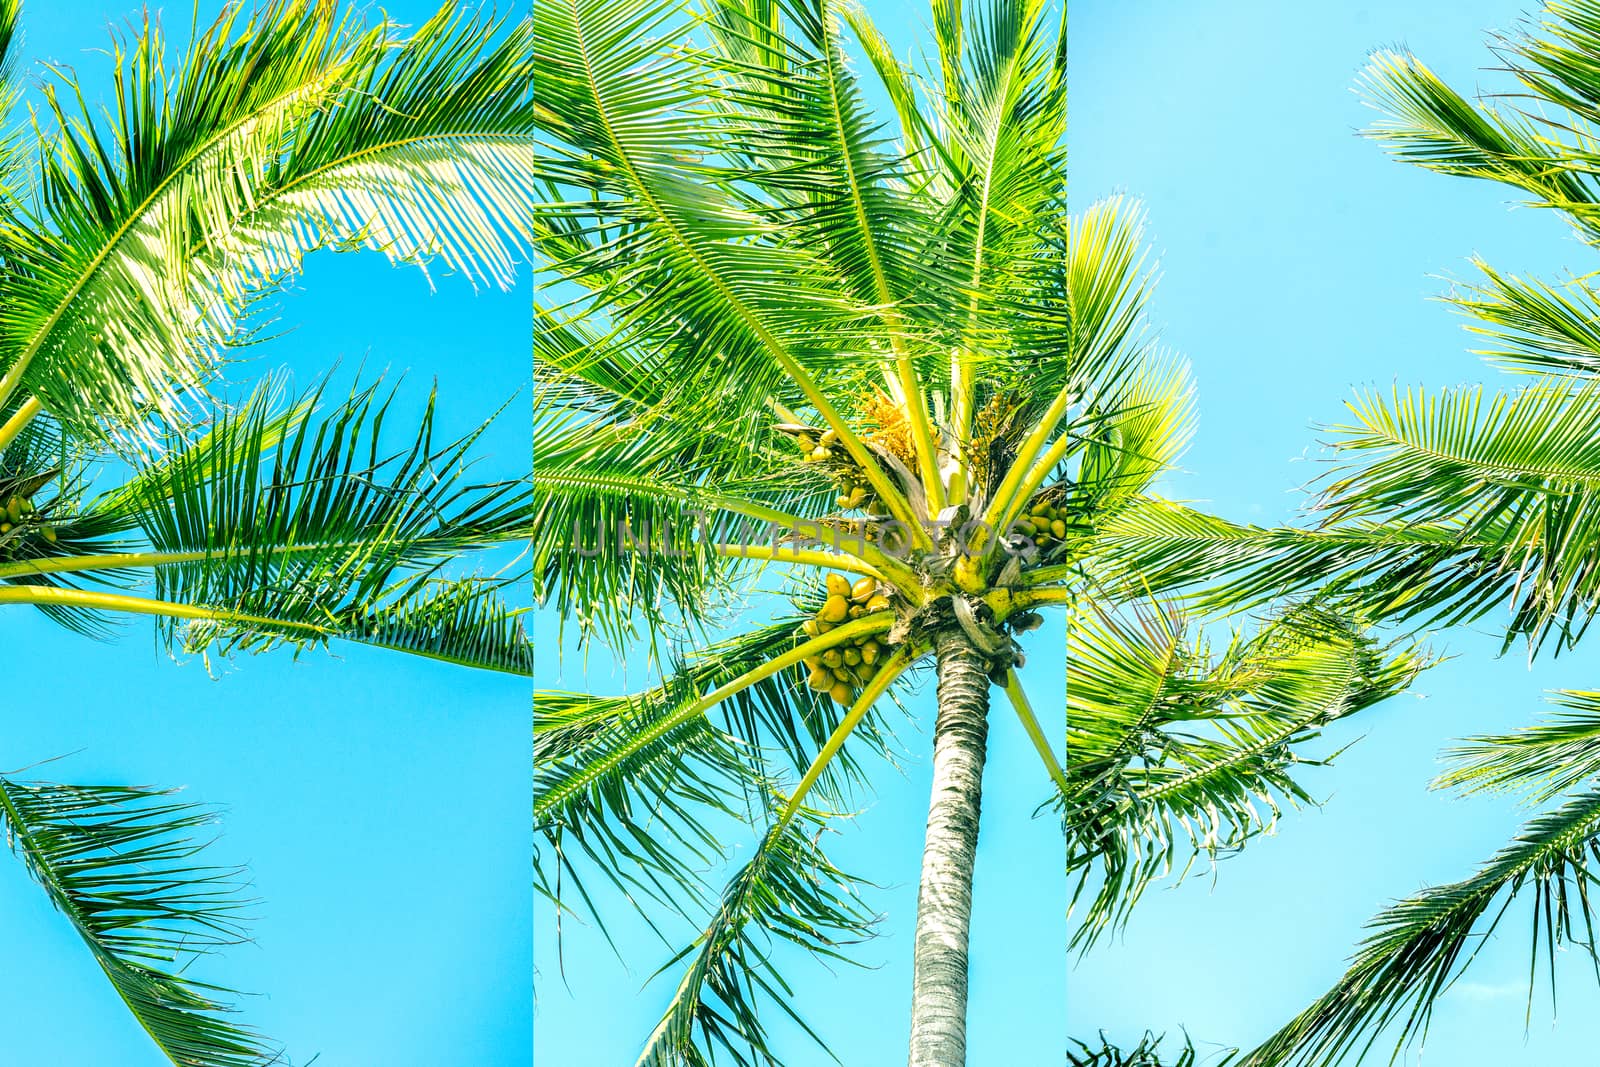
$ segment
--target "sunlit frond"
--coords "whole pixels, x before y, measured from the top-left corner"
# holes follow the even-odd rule
[[[0,393],[36,393],[54,417],[90,438],[106,429],[146,439],[149,418],[179,416],[219,364],[254,301],[314,248],[376,247],[396,260],[438,260],[475,277],[506,283],[519,233],[527,234],[532,148],[528,126],[529,28],[517,25],[494,39],[475,20],[448,7],[403,41],[387,23],[369,28],[317,0],[276,0],[252,13],[235,3],[174,62],[159,26],[153,20],[113,49],[116,107],[104,118],[81,97],[73,74],[62,69],[47,87],[36,203],[7,236],[0,335],[5,367]]]
[[[1068,667],[1069,721],[1068,869],[1080,871],[1079,895],[1099,880],[1074,941],[1087,948],[1102,933],[1123,923],[1147,885],[1160,877],[1236,850],[1275,823],[1281,799],[1295,804],[1313,802],[1298,778],[1298,769],[1327,761],[1304,750],[1328,726],[1401,690],[1427,661],[1413,650],[1387,650],[1336,617],[1302,608],[1270,621],[1251,639],[1236,635],[1226,650],[1214,655],[1204,641],[1186,637],[1182,620],[1169,612],[1148,609],[1127,621],[1103,614],[1076,620],[1069,630]]]

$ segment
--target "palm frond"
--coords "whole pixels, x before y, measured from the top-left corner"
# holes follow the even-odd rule
[[[1341,449],[1360,458],[1361,465],[1328,484],[1321,504],[1334,521],[1354,517],[1398,527],[1447,515],[1460,526],[1459,540],[1471,546],[1479,564],[1497,570],[1514,599],[1510,634],[1525,633],[1534,649],[1552,632],[1571,645],[1593,615],[1600,581],[1600,445],[1600,381],[1546,378],[1514,391],[1487,396],[1482,388],[1463,388],[1430,395],[1411,389],[1387,399],[1368,397],[1352,407],[1359,421],[1342,435]]]
[[[557,379],[539,394],[540,416],[533,427],[535,456],[533,544],[536,596],[565,620],[576,617],[583,631],[597,631],[619,646],[643,630],[653,638],[667,625],[704,624],[742,565],[716,553],[717,544],[770,545],[801,533],[780,520],[792,510],[819,517],[834,495],[831,482],[779,453],[766,426],[760,432],[768,441],[758,445],[737,423],[708,428],[695,408],[674,416],[661,409],[643,410],[602,399],[600,411],[565,386],[569,379]]]
[[[546,134],[537,173],[561,199],[542,204],[539,244],[563,279],[590,290],[589,316],[607,316],[615,327],[658,340],[663,369],[678,381],[738,389],[742,410],[752,410],[809,367],[826,367],[847,350],[836,343],[863,315],[817,254],[780,236],[786,224],[729,187],[739,171],[728,155],[737,132],[728,121],[707,120],[706,110],[723,95],[699,50],[665,45],[692,37],[685,5],[671,0],[562,0],[538,7],[534,21],[542,90],[537,116]]]
[[[1572,168],[1526,118],[1465,100],[1417,58],[1407,53],[1386,51],[1375,53],[1362,77],[1362,92],[1385,116],[1371,126],[1370,135],[1382,142],[1396,158],[1448,174],[1501,181],[1524,189],[1544,203],[1580,205],[1593,202],[1593,182]]]
[[[551,855],[534,858],[541,885],[559,905],[565,900],[558,883],[564,874],[584,899],[582,873],[590,868],[618,887],[632,887],[684,912],[703,889],[697,867],[708,867],[722,849],[717,819],[744,819],[750,806],[767,804],[769,784],[786,768],[804,770],[840,721],[840,710],[807,687],[798,665],[771,671],[769,665],[794,651],[802,615],[797,614],[703,648],[647,692],[616,697],[541,691],[535,699],[535,825]],[[861,743],[832,761],[817,787],[823,797],[838,801],[861,778],[856,757],[862,746],[881,752],[886,742],[876,723],[867,722],[855,734]],[[713,704],[706,695],[725,694]]]
[[[871,936],[874,918],[858,898],[860,880],[840,870],[822,853],[818,841],[827,826],[827,815],[802,807],[791,818],[777,822],[726,886],[711,920],[697,939],[664,965],[658,974],[688,959],[689,966],[637,1063],[637,1067],[698,1067],[712,1062],[720,1049],[739,1067],[775,1067],[782,1062],[770,1044],[759,1006],[768,1003],[801,1027],[826,1052],[824,1039],[804,1022],[792,1004],[791,989],[775,961],[774,943],[785,943],[827,960],[851,963],[844,949]]]
[[[1098,516],[1112,517],[1126,500],[1146,491],[1154,479],[1171,468],[1187,446],[1195,430],[1197,416],[1193,383],[1186,362],[1172,359],[1161,361],[1145,359],[1131,367],[1125,384],[1103,401],[1108,409],[1087,431],[1079,470],[1076,505]]]
[[[1067,1054],[1068,1067],[1226,1067],[1235,1060],[1237,1049],[1222,1050],[1217,1057],[1208,1057],[1203,1061],[1186,1033],[1182,1047],[1178,1049],[1176,1058],[1169,1060],[1163,1054],[1161,1046],[1165,1043],[1165,1035],[1146,1030],[1135,1045],[1126,1048],[1120,1047],[1109,1040],[1103,1032],[1099,1035],[1100,1043],[1098,1047],[1074,1038]]]
[[[1466,792],[1515,792],[1524,794],[1530,803],[1544,803],[1600,775],[1600,693],[1564,690],[1553,694],[1550,701],[1562,709],[1545,721],[1509,734],[1472,737],[1446,754],[1455,765],[1437,779],[1437,788],[1458,788]]]
[[[1073,942],[1087,949],[1103,932],[1124,922],[1150,882],[1205,857],[1213,861],[1274,826],[1281,802],[1315,803],[1297,779],[1298,768],[1326,763],[1303,752],[1328,724],[1371,706],[1403,688],[1427,661],[1413,649],[1387,650],[1333,614],[1303,607],[1274,619],[1247,641],[1238,636],[1220,656],[1213,656],[1203,642],[1186,641],[1180,618],[1163,611],[1144,611],[1133,624],[1104,615],[1077,622],[1069,629],[1068,867],[1081,873],[1076,899],[1096,872],[1100,881]]]
[[[239,871],[196,864],[202,845],[191,835],[215,822],[212,811],[171,799],[171,791],[141,787],[68,785],[0,778],[0,816],[9,843],[55,906],[70,922],[135,1018],[175,1066],[259,1067],[278,1060],[275,1050],[258,1035],[230,1019],[229,990],[185,975],[194,958],[242,941]]]
[[[374,383],[324,407],[325,384],[280,408],[268,399],[277,391],[270,381],[239,409],[223,409],[203,434],[174,437],[162,458],[91,503],[85,515],[119,533],[137,531],[143,543],[137,551],[103,558],[110,580],[126,577],[129,567],[147,569],[156,599],[217,610],[217,618],[182,630],[174,618],[160,623],[164,638],[192,649],[258,650],[286,642],[303,647],[337,637],[514,670],[524,655],[519,618],[497,598],[507,582],[487,579],[435,580],[440,567],[457,556],[524,534],[529,522],[529,489],[516,479],[478,483],[470,480],[472,449],[483,429],[443,444],[434,440],[432,395],[410,439],[396,442],[381,432],[397,394]],[[40,569],[72,567],[74,544],[62,553],[33,560]],[[55,570],[49,577],[97,572]],[[86,567],[103,560],[90,554]]]
[[[1526,908],[1531,927],[1531,967],[1538,969],[1541,942],[1546,965],[1553,970],[1556,954],[1571,946],[1593,957],[1595,940],[1590,894],[1600,860],[1600,794],[1586,791],[1525,825],[1511,842],[1467,880],[1431,888],[1396,903],[1373,919],[1351,965],[1336,985],[1243,1060],[1253,1067],[1323,1067],[1366,1054],[1384,1033],[1394,1034],[1398,1049],[1426,1034],[1433,1003],[1462,972],[1514,903]]]
[[[1593,377],[1600,372],[1600,333],[1595,326],[1600,317],[1600,300],[1586,279],[1574,278],[1560,286],[1503,274],[1481,260],[1476,261],[1487,282],[1451,296],[1451,301],[1469,317],[1468,329],[1495,340],[1497,346],[1479,353],[1509,369],[1530,373]]]
[[[30,218],[12,223],[0,316],[5,395],[22,386],[82,437],[112,429],[142,437],[152,411],[168,419],[179,417],[216,367],[256,297],[318,247],[373,247],[404,261],[439,257],[460,271],[501,281],[509,277],[510,241],[527,227],[532,148],[528,132],[528,29],[516,26],[491,45],[491,29],[447,8],[402,43],[387,25],[367,29],[318,0],[275,0],[249,15],[238,2],[198,35],[187,56],[172,64],[162,32],[153,22],[113,49],[116,107],[105,122],[83,99],[71,72],[61,71],[45,93],[50,128],[39,131],[40,175]]]

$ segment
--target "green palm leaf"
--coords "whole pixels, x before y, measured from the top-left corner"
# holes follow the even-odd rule
[[[1398,1046],[1425,1035],[1434,1001],[1466,967],[1518,897],[1525,897],[1532,925],[1532,964],[1537,967],[1541,940],[1549,968],[1554,966],[1556,953],[1570,945],[1592,955],[1595,942],[1590,889],[1596,877],[1595,860],[1600,844],[1600,795],[1591,791],[1574,795],[1556,810],[1533,819],[1475,875],[1461,882],[1430,888],[1398,902],[1369,922],[1369,933],[1340,982],[1242,1061],[1260,1067],[1291,1067],[1332,1064],[1366,1053],[1386,1030],[1397,1035]]]
[[[662,972],[687,959],[689,966],[637,1063],[637,1067],[697,1067],[714,1062],[712,1057],[719,1048],[741,1067],[778,1064],[759,1014],[760,1003],[771,1003],[826,1049],[790,1003],[790,987],[778,969],[771,942],[785,942],[824,959],[851,962],[843,949],[872,935],[873,918],[856,895],[859,880],[836,868],[822,853],[817,842],[826,826],[826,815],[803,808],[793,818],[776,824],[764,837],[754,854],[730,879],[711,919],[696,941],[663,966]]]
[[[108,126],[99,120],[64,71],[45,99],[57,129],[40,134],[40,174],[32,206],[10,224],[0,327],[7,369],[0,391],[8,397],[20,387],[42,399],[54,417],[91,438],[106,424],[139,437],[151,409],[172,418],[214,369],[252,302],[311,250],[326,246],[379,248],[397,260],[441,257],[458,270],[503,281],[509,276],[510,236],[527,226],[525,183],[531,156],[526,114],[528,29],[516,27],[491,47],[483,27],[447,8],[403,43],[385,25],[368,29],[313,0],[276,0],[248,17],[237,3],[198,37],[185,58],[166,74],[165,41],[155,24],[114,50],[117,103]]]
[[[1369,707],[1402,689],[1427,661],[1413,650],[1387,650],[1333,615],[1305,607],[1271,621],[1248,641],[1238,636],[1220,656],[1185,638],[1182,621],[1168,612],[1146,611],[1132,623],[1101,615],[1076,622],[1069,630],[1068,868],[1081,873],[1076,898],[1097,874],[1098,887],[1073,942],[1087,949],[1103,932],[1121,926],[1149,883],[1177,869],[1184,872],[1202,856],[1214,861],[1275,824],[1281,798],[1295,804],[1315,802],[1298,780],[1298,769],[1328,762],[1303,753],[1327,725]]]
[[[277,1060],[275,1050],[254,1033],[228,1019],[227,989],[187,976],[185,970],[196,957],[242,941],[238,870],[197,865],[201,847],[191,834],[214,823],[214,815],[204,808],[171,800],[171,792],[142,787],[65,785],[0,778],[0,814],[9,844],[83,940],[125,1004],[168,1059],[180,1067],[257,1067]]]

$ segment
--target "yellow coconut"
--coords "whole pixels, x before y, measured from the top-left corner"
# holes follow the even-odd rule
[[[849,605],[846,599],[842,595],[835,594],[829,596],[818,616],[819,620],[831,623],[840,623],[847,617]]]

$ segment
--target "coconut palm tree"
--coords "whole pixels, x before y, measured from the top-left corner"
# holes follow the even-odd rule
[[[476,476],[475,433],[455,442],[435,439],[432,399],[411,426],[396,426],[395,387],[371,381],[342,396],[326,385],[292,396],[274,377],[230,400],[220,375],[231,352],[259,328],[253,305],[315,249],[377,249],[397,262],[442,265],[479,283],[507,284],[528,220],[530,27],[490,23],[448,7],[412,33],[311,0],[278,0],[260,5],[231,4],[178,53],[148,21],[113,43],[111,108],[89,104],[69,71],[50,70],[32,101],[35,119],[0,140],[0,604],[35,607],[71,631],[101,637],[119,617],[150,617],[172,651],[212,656],[353,641],[473,667],[530,674],[530,649],[506,587],[514,574],[452,569],[452,560],[517,534],[528,522],[526,481]],[[160,790],[0,778],[0,821],[9,844],[67,919],[153,1042],[177,1065],[259,1064],[275,1057],[271,1043],[229,1018],[228,991],[187,973],[193,957],[241,937],[237,872],[205,865],[193,836],[211,815]],[[19,4],[0,1],[0,42],[7,110],[24,95],[15,48]]]
[[[1382,698],[1416,669],[1417,653],[1377,646],[1353,623],[1306,603],[1275,605],[1262,626],[1213,657],[1161,596],[1202,584],[1214,569],[1250,582],[1287,559],[1301,587],[1358,565],[1375,542],[1235,526],[1155,495],[1151,483],[1174,463],[1193,429],[1193,394],[1183,365],[1156,352],[1141,323],[1148,285],[1135,210],[1120,199],[1068,216],[1063,149],[1065,44],[1059,13],[1031,0],[931,7],[940,64],[924,76],[901,65],[859,8],[830,0],[551,0],[534,12],[543,193],[534,238],[553,280],[536,303],[535,596],[580,638],[647,655],[662,681],[627,697],[539,691],[535,708],[537,876],[557,912],[601,917],[599,886],[611,886],[646,913],[685,916],[697,931],[666,966],[683,971],[639,1063],[776,1062],[761,1007],[798,1017],[772,949],[783,943],[832,960],[871,930],[857,880],[827,859],[819,840],[891,739],[884,708],[930,667],[937,681],[930,796],[914,947],[910,1063],[943,1067],[965,1063],[968,931],[990,708],[995,692],[1038,751],[1042,795],[1065,820],[1072,864],[1102,890],[1087,909],[1084,940],[1113,924],[1178,848],[1173,831],[1228,814],[1185,846],[1201,855],[1231,850],[1263,824],[1253,805],[1301,796],[1288,773],[1322,725]],[[1070,774],[1022,683],[1023,669],[1062,670],[1071,669]],[[763,828],[752,852],[715,896],[700,872],[731,850],[726,827],[746,817]],[[846,54],[853,36],[894,108],[889,123],[870,114]],[[1022,652],[1044,609],[1068,614],[1075,645]],[[775,572],[790,604],[756,623],[750,593]]]
[[[1509,608],[1504,640],[1526,639],[1530,654],[1575,646],[1600,605],[1600,304],[1591,275],[1550,282],[1507,275],[1478,260],[1479,281],[1462,285],[1449,297],[1487,346],[1480,353],[1523,379],[1498,393],[1474,387],[1363,398],[1340,444],[1345,462],[1323,496],[1331,537],[1353,527],[1445,535],[1438,553],[1353,582],[1351,593],[1390,617],[1425,624],[1467,621]],[[1474,958],[1476,947],[1515,907],[1532,928],[1534,968],[1542,951],[1553,982],[1556,952],[1575,949],[1594,958],[1592,881],[1600,871],[1599,693],[1567,690],[1554,695],[1560,711],[1546,722],[1506,735],[1474,738],[1450,753],[1455,763],[1435,784],[1443,788],[1514,793],[1541,809],[1475,874],[1404,898],[1377,916],[1340,982],[1246,1059],[1253,1064],[1329,1064],[1362,1053],[1387,1032],[1403,1044],[1425,1034],[1431,1004]],[[1497,41],[1496,54],[1518,86],[1503,97],[1469,102],[1408,53],[1380,52],[1365,73],[1365,90],[1385,116],[1370,131],[1398,158],[1442,173],[1503,181],[1566,218],[1584,244],[1600,245],[1600,185],[1595,182],[1593,124],[1600,119],[1600,3],[1562,0],[1517,36]]]

